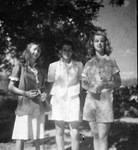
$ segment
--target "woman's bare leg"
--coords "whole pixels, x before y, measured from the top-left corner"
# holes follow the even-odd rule
[[[16,150],[23,150],[24,148],[24,140],[16,140]]]
[[[89,124],[92,136],[93,136],[93,144],[94,150],[99,150],[99,145],[98,132],[97,123],[95,122],[89,122]]]
[[[79,150],[79,122],[77,121],[73,121],[75,122],[70,122],[69,124],[71,136],[71,144],[72,150]]]
[[[110,123],[98,123],[98,130],[99,144],[100,148],[99,146],[99,150],[108,150],[108,134],[110,127]]]
[[[62,121],[55,121],[56,133],[56,138],[57,150],[64,150],[64,135],[65,123]]]

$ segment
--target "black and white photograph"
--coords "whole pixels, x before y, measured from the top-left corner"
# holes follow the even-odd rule
[[[137,0],[0,0],[0,150],[138,150],[138,100],[137,55]]]

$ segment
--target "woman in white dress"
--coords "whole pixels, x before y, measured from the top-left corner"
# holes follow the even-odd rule
[[[81,75],[83,68],[83,66],[81,62],[72,60],[73,48],[73,43],[69,41],[65,41],[63,44],[61,52],[61,58],[60,60],[50,64],[49,66],[48,75],[48,82],[54,83],[53,84],[50,94],[52,95],[51,102],[52,107],[52,111],[49,117],[50,120],[55,120],[56,136],[57,149],[60,150],[64,150],[64,136],[65,122],[68,122],[70,128],[71,138],[71,146],[73,150],[79,150],[79,133],[78,128],[79,130],[80,114],[80,101],[79,97],[80,91],[80,85]]]

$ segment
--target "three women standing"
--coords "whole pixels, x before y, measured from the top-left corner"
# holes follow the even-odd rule
[[[120,71],[117,65],[115,60],[109,56],[111,53],[111,48],[105,32],[99,31],[93,35],[92,40],[92,47],[94,52],[94,56],[87,62],[84,68],[81,62],[75,61],[72,58],[74,48],[72,42],[68,41],[65,41],[60,52],[61,56],[60,60],[50,64],[48,71],[48,82],[52,83],[52,88],[50,92],[52,96],[51,101],[52,111],[49,117],[50,120],[54,120],[55,124],[56,132],[56,142],[58,150],[64,150],[64,137],[65,123],[68,123],[69,125],[71,136],[71,144],[72,150],[79,150],[79,133],[80,111],[80,100],[79,96],[80,92],[80,83],[82,79],[82,86],[87,92],[83,113],[83,119],[89,122],[90,129],[93,135],[94,142],[94,150],[108,150],[108,132],[110,127],[110,123],[114,121],[113,108],[113,88],[120,86],[121,82],[119,73]],[[30,43],[27,47],[26,51],[24,53],[24,64],[20,63],[13,68],[12,74],[10,78],[9,89],[14,93],[19,95],[18,100],[18,106],[16,110],[16,117],[13,134],[12,138],[17,140],[16,144],[17,150],[23,150],[23,144],[24,140],[33,139],[35,140],[35,145],[37,150],[39,150],[40,146],[39,139],[44,138],[44,114],[41,110],[40,106],[40,102],[45,100],[46,95],[43,91],[37,90],[44,85],[45,75],[43,70],[39,64],[36,64],[36,61],[40,55],[41,51],[40,46],[34,43]],[[17,88],[16,84],[20,79],[19,85]]]

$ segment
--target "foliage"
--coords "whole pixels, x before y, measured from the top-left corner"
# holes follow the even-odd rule
[[[135,86],[127,87],[128,86],[124,87],[120,87],[119,89],[115,89],[114,92],[114,110],[115,118],[117,119],[123,117],[132,117],[137,118],[138,116],[138,85]]]
[[[100,2],[84,0],[79,1],[79,0],[75,1],[71,0],[72,1],[52,0],[41,0],[41,2],[37,0],[10,0],[4,1],[0,4],[1,16],[0,14],[1,26],[1,36],[5,37],[5,41],[8,37],[9,42],[9,46],[7,42],[7,46],[14,47],[16,52],[19,53],[23,50],[28,42],[32,41],[36,41],[41,42],[44,48],[43,55],[46,59],[43,59],[48,62],[52,61],[56,59],[59,47],[62,40],[67,38],[71,39],[76,43],[78,48],[84,46],[80,42],[84,36],[90,36],[91,32],[93,32],[95,28],[91,21],[97,18],[99,9],[103,6]],[[3,42],[0,43],[3,44]]]
[[[0,53],[1,55],[0,64],[5,64],[6,66],[2,66],[6,68],[9,66],[8,62],[4,61],[5,55],[11,51],[15,51],[16,57],[19,57],[20,53],[24,50],[27,43],[33,41],[40,42],[43,46],[43,51],[42,55],[43,57],[43,61],[46,67],[51,61],[55,61],[58,58],[57,53],[60,48],[61,42],[65,39],[69,39],[73,41],[75,45],[76,53],[75,57],[85,63],[86,49],[85,45],[93,32],[100,27],[95,27],[92,21],[97,19],[99,10],[103,5],[103,0],[60,0],[40,0],[42,1],[34,0],[1,0],[0,3],[0,46],[1,50]],[[120,5],[119,1],[121,2],[125,0],[109,0],[110,4]]]
[[[111,4],[113,6],[122,6],[123,5],[125,1],[123,0],[111,0],[109,4]]]
[[[10,94],[7,90],[2,90],[1,88],[0,93],[0,141],[4,142],[6,140],[11,138],[13,127],[15,116],[14,112],[17,105],[17,101],[16,97]]]

